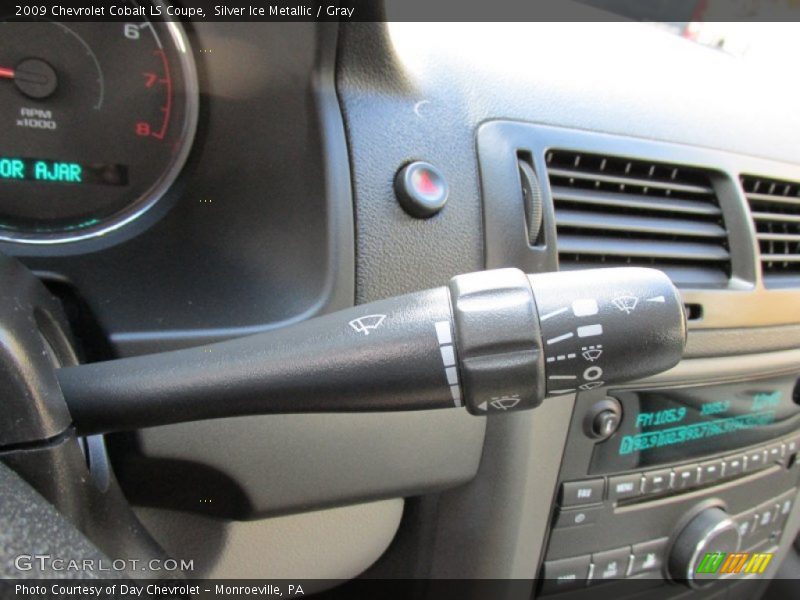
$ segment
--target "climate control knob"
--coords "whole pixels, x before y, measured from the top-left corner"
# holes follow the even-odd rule
[[[668,561],[669,572],[672,578],[685,584],[692,588],[698,589],[712,584],[719,576],[715,573],[698,573],[698,567],[702,565],[706,554],[729,553],[738,552],[741,540],[737,526],[727,513],[720,508],[715,507],[703,510],[690,520],[678,535],[673,544]]]

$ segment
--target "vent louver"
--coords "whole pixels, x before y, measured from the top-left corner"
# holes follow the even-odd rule
[[[555,210],[561,270],[607,266],[639,265],[656,267],[666,272],[676,284],[687,286],[713,286],[726,284],[730,276],[730,258],[727,233],[719,205],[708,172],[698,169],[648,161],[561,150],[548,150],[545,155]]]
[[[750,208],[755,227],[764,277],[768,282],[778,280],[787,276],[797,280],[800,275],[800,183],[775,180],[744,175],[741,180]]]

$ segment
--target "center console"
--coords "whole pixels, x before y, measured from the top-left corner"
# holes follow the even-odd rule
[[[599,584],[628,579],[641,580],[637,586],[626,582],[626,590],[650,593],[658,586],[666,598],[711,584],[720,573],[709,573],[703,562],[707,553],[770,552],[778,545],[796,496],[800,469],[796,463],[800,440],[800,407],[798,403],[798,375],[785,376],[733,384],[581,393],[577,400],[559,477],[558,491],[540,576],[540,594],[559,594],[578,598],[589,597]]]

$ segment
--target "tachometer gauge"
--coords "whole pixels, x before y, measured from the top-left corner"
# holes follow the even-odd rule
[[[177,22],[147,20],[140,17],[127,22],[61,23],[49,20],[19,21],[9,18],[0,21],[0,225],[0,240],[40,244],[64,243],[99,236],[127,224],[147,211],[174,182],[188,155],[196,127],[198,110],[197,76],[185,33]],[[125,3],[135,9],[140,4],[132,0]]]

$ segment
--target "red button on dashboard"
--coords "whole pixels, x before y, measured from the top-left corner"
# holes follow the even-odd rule
[[[441,172],[435,167],[428,163],[417,161],[407,165],[398,172],[395,181],[395,190],[399,203],[410,215],[420,218],[426,218],[432,216],[441,210],[446,204],[449,191],[447,182]]]

